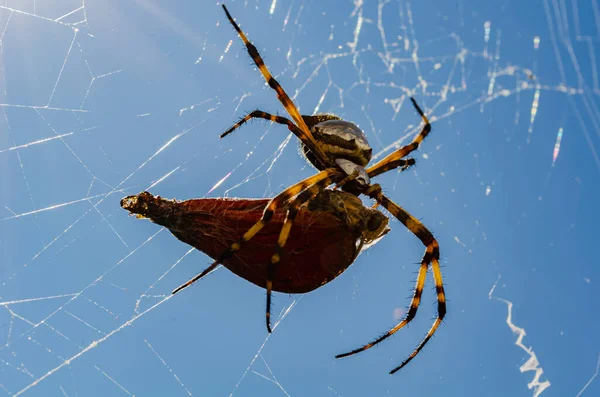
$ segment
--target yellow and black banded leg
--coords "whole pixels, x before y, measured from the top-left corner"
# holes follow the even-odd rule
[[[290,234],[291,229],[300,207],[305,203],[313,198],[323,189],[332,183],[333,181],[342,176],[333,175],[314,184],[303,191],[289,203],[285,220],[276,243],[275,252],[272,256],[269,264],[267,268],[267,276],[266,289],[267,293],[266,306],[266,324],[268,332],[271,333],[270,317],[271,301],[273,278],[275,268],[279,263],[282,257],[284,247]]]
[[[251,112],[242,118],[230,128],[219,136],[222,138],[228,135],[248,121],[253,118],[260,118],[288,126],[288,129],[291,131],[300,139],[302,138],[302,132],[294,125],[292,121],[284,117],[270,114],[259,110],[256,110]]]
[[[371,186],[365,194],[375,200],[384,207],[407,227],[425,245],[426,250],[421,262],[417,278],[414,294],[406,317],[397,325],[382,336],[358,349],[342,354],[336,356],[336,358],[346,357],[366,350],[389,337],[409,323],[415,316],[420,303],[423,290],[429,265],[431,264],[437,294],[438,310],[438,316],[424,338],[408,358],[390,372],[392,374],[404,367],[418,354],[433,335],[439,326],[446,314],[446,301],[439,262],[439,246],[436,240],[426,227],[419,221],[398,205],[382,194],[380,186],[376,184]]]
[[[218,264],[231,257],[235,252],[239,251],[242,245],[254,237],[271,219],[276,209],[282,205],[286,206],[289,200],[314,184],[332,177],[339,175],[340,171],[335,168],[328,168],[312,176],[289,187],[273,198],[266,207],[260,220],[255,223],[242,237],[235,242],[218,257],[215,262],[202,272],[177,288],[171,294],[177,293],[191,285],[214,269]]]
[[[327,158],[325,154],[317,144],[300,113],[292,101],[279,83],[275,80],[266,66],[257,49],[248,39],[244,33],[235,22],[224,4],[222,6],[230,23],[234,28],[245,45],[249,54],[265,79],[268,84],[277,94],[279,100],[290,115],[298,127],[300,134],[298,137],[317,157],[323,164],[327,164]]]
[[[396,168],[405,166],[402,159],[418,148],[421,143],[427,136],[431,130],[431,126],[428,119],[424,113],[413,98],[411,96],[411,100],[416,110],[422,118],[424,125],[419,134],[413,139],[411,143],[400,148],[396,151],[390,154],[366,170],[368,175],[372,178],[383,173]],[[412,162],[414,165],[414,159],[410,159]]]

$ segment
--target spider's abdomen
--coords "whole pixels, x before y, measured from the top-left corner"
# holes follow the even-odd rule
[[[338,159],[346,159],[357,165],[364,167],[369,163],[372,154],[372,150],[364,133],[354,123],[335,118],[319,122],[309,126],[311,132],[321,148],[333,163]],[[313,165],[319,169],[324,169],[316,161],[306,147],[303,147],[304,154]],[[331,166],[331,163],[326,166]]]

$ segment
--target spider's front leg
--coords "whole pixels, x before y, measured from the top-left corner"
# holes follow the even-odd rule
[[[402,159],[412,152],[418,149],[421,143],[428,135],[431,130],[431,126],[428,119],[417,103],[415,99],[411,97],[411,101],[416,111],[421,117],[424,124],[418,135],[413,138],[412,142],[398,149],[367,169],[368,176],[372,178],[383,173],[396,168],[405,166],[404,162],[408,160],[412,160],[412,164],[414,164],[414,159],[408,159],[404,160]]]
[[[446,314],[446,301],[439,262],[439,246],[437,241],[430,232],[423,224],[401,207],[388,198],[382,193],[381,188],[377,183],[367,189],[364,194],[375,200],[405,225],[426,247],[425,253],[422,259],[417,278],[414,294],[406,317],[397,325],[391,329],[382,336],[358,349],[336,356],[336,358],[346,357],[366,350],[384,340],[408,324],[415,316],[419,307],[429,265],[431,264],[437,294],[438,308],[438,316],[424,338],[408,358],[390,372],[391,375],[404,367],[418,354],[433,335],[441,323]]]
[[[288,129],[295,134],[298,138],[302,140],[304,133],[298,129],[298,127],[290,120],[284,117],[275,115],[260,110],[256,110],[249,113],[241,119],[226,131],[220,135],[220,138],[223,138],[231,133],[235,130],[240,127],[245,123],[253,118],[259,118],[267,120],[288,126]]]
[[[250,41],[234,20],[226,6],[222,4],[223,9],[230,23],[236,31],[246,47],[248,53],[263,76],[268,85],[276,92],[278,99],[292,118],[295,123],[296,130],[294,132],[303,143],[309,147],[322,164],[326,164],[327,157],[315,140],[299,111],[283,88],[272,75],[265,64],[256,47]]]

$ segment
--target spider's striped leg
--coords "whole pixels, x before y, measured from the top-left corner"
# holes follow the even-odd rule
[[[262,74],[268,84],[277,94],[279,100],[299,128],[300,135],[298,135],[299,139],[312,151],[323,164],[327,164],[327,157],[318,145],[297,108],[279,83],[275,80],[266,66],[257,49],[248,39],[244,33],[232,18],[224,3],[222,6],[230,23],[234,28],[245,45],[250,56]]]
[[[299,139],[302,139],[302,132],[298,128],[292,121],[284,117],[270,114],[259,110],[256,110],[249,113],[241,119],[230,128],[219,136],[222,138],[228,135],[248,121],[253,118],[260,118],[272,121],[281,124],[287,125],[289,130],[293,132]]]
[[[417,278],[414,294],[406,317],[397,325],[382,336],[358,349],[342,354],[336,356],[336,358],[340,358],[352,355],[368,349],[392,335],[407,324],[415,317],[421,298],[429,265],[431,264],[437,294],[438,308],[438,316],[424,338],[410,356],[397,367],[392,370],[390,374],[394,373],[406,365],[418,354],[433,335],[439,326],[446,314],[446,301],[439,262],[439,247],[437,241],[424,225],[406,211],[383,194],[379,185],[376,184],[371,186],[365,194],[375,200],[384,207],[407,227],[426,246],[426,250],[421,262]]]
[[[424,122],[424,126],[418,135],[413,140],[411,143],[400,148],[396,151],[390,154],[372,166],[367,169],[368,176],[372,178],[378,175],[395,168],[403,167],[402,159],[418,148],[420,144],[429,133],[431,129],[431,126],[428,119],[424,113],[413,98],[411,98],[412,103]]]
[[[289,204],[285,220],[276,243],[275,252],[272,256],[269,264],[267,268],[267,276],[266,289],[267,293],[266,308],[266,324],[268,332],[271,333],[270,318],[271,301],[272,289],[272,282],[275,268],[279,263],[283,254],[283,250],[288,238],[294,221],[301,206],[314,197],[324,188],[332,183],[336,179],[340,177],[340,174],[331,176],[316,183],[309,187],[293,199]]]
[[[254,237],[271,219],[276,209],[282,205],[286,206],[290,199],[302,192],[312,185],[339,173],[340,171],[335,168],[328,168],[287,188],[271,200],[266,207],[260,220],[255,223],[247,232],[220,255],[209,267],[199,274],[177,288],[171,293],[174,294],[188,287],[214,269],[218,264],[231,257],[235,252],[239,251],[242,245]]]
[[[282,124],[287,125],[290,130],[301,140],[304,136],[302,131],[297,131],[298,127],[290,120],[282,116],[274,115],[268,113],[257,109],[257,110],[251,112],[242,118],[230,128],[219,136],[222,138],[228,135],[236,129],[248,121],[253,118],[261,118]],[[323,121],[336,120],[341,120],[339,117],[327,114],[319,114],[315,115],[303,115],[302,117],[307,126],[311,127]]]

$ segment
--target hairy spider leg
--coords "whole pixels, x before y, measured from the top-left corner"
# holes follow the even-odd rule
[[[242,118],[229,129],[220,135],[220,139],[228,135],[251,119],[254,118],[260,118],[288,126],[288,130],[292,131],[301,141],[304,135],[302,131],[290,120],[284,117],[272,114],[259,110],[254,110]],[[303,115],[302,117],[309,128],[321,122],[331,120],[341,120],[339,117],[328,114],[319,114],[313,116]]]
[[[257,49],[248,39],[244,33],[235,22],[224,4],[222,6],[229,21],[236,31],[246,46],[248,53],[262,74],[269,86],[277,92],[277,97],[296,124],[300,133],[298,137],[317,157],[323,164],[327,164],[327,157],[318,145],[297,108],[279,83],[275,80],[266,66]]]
[[[368,349],[386,339],[405,326],[415,317],[420,303],[429,265],[431,264],[437,295],[438,316],[424,338],[406,360],[390,372],[391,375],[404,367],[418,354],[433,335],[446,315],[446,301],[439,262],[439,246],[437,241],[430,232],[423,224],[401,207],[388,198],[383,194],[380,185],[376,184],[371,186],[365,194],[374,199],[405,225],[426,247],[425,253],[422,259],[418,274],[414,293],[406,317],[398,324],[382,336],[360,348],[335,356],[339,358],[350,356]]]
[[[254,224],[244,235],[235,242],[219,256],[215,262],[202,272],[177,288],[171,294],[175,294],[186,288],[210,272],[219,264],[230,257],[241,248],[243,244],[253,238],[271,219],[276,209],[282,206],[286,207],[290,199],[302,192],[312,185],[340,173],[339,169],[333,168],[328,168],[289,187],[284,190],[270,201],[263,212],[261,219]]]
[[[260,110],[256,110],[249,113],[237,122],[230,128],[219,136],[223,138],[228,135],[248,121],[253,118],[260,118],[288,126],[289,130],[293,132],[299,139],[302,139],[303,134],[295,124],[290,120],[284,117],[275,115]]]
[[[275,268],[280,261],[283,254],[283,249],[290,234],[291,229],[300,207],[305,203],[315,197],[323,189],[341,176],[340,172],[336,173],[314,184],[303,191],[288,203],[287,211],[285,220],[276,243],[275,252],[272,256],[269,264],[267,268],[267,278],[266,289],[267,293],[266,310],[266,323],[268,332],[271,333],[270,318],[271,300],[273,279]]]
[[[431,126],[429,120],[413,98],[411,97],[411,101],[416,110],[422,118],[424,125],[419,134],[415,137],[411,143],[400,148],[396,151],[390,154],[366,170],[368,174],[371,178],[398,167],[402,167],[402,159],[418,148],[420,144],[427,136],[431,130]]]
[[[243,117],[225,132],[220,135],[220,139],[228,135],[241,126],[253,118],[258,118],[267,120],[288,126],[289,130],[300,139],[302,139],[302,131],[290,120],[284,117],[272,114],[259,110],[254,110]],[[400,168],[402,172],[415,164],[415,160],[411,158],[405,159],[401,158],[387,164],[385,169],[374,175],[377,175],[395,168]],[[320,114],[312,116],[303,115],[302,117],[308,126],[312,126],[324,121],[333,120],[340,120],[340,118],[336,116],[328,114]],[[355,178],[355,175],[350,175],[336,185],[336,190],[344,184]]]

